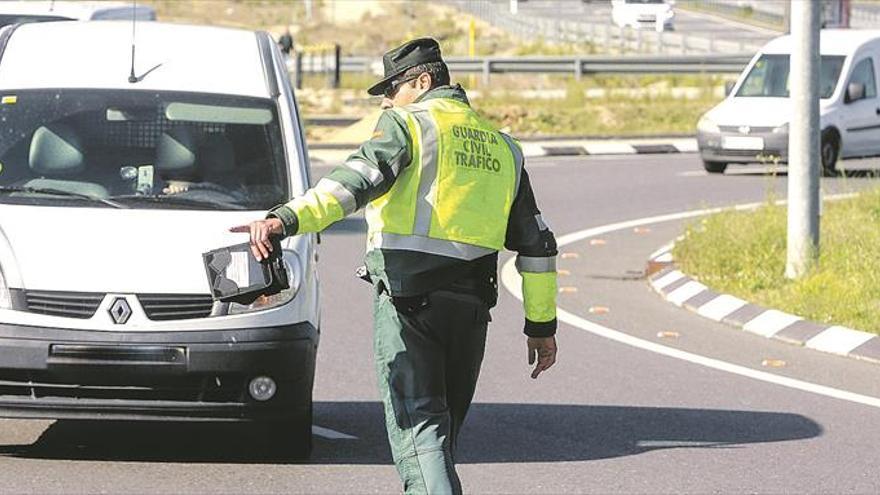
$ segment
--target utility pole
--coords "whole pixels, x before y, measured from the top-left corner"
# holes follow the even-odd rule
[[[791,0],[791,24],[792,50],[790,68],[792,119],[790,123],[789,148],[787,248],[786,277],[792,279],[801,277],[818,260],[819,248],[819,172],[820,168],[819,127],[819,76],[820,68],[819,45],[821,7],[820,2],[809,0]]]

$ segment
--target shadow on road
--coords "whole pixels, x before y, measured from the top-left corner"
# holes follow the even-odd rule
[[[567,405],[478,403],[473,406],[462,434],[457,461],[461,463],[507,463],[585,461],[626,456],[667,448],[737,448],[748,444],[798,440],[820,436],[821,426],[800,414],[700,409]],[[28,458],[78,460],[162,462],[228,462],[237,463],[276,462],[258,448],[247,427],[226,424],[57,421],[45,430],[35,443],[28,445],[0,445],[0,455]],[[330,439],[315,435],[311,464],[388,464],[392,460],[386,443],[381,404],[374,402],[322,402],[315,404],[315,422],[322,427],[352,435],[357,439]]]

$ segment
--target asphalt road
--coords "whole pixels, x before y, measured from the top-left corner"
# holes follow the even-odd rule
[[[761,44],[779,35],[778,32],[715,16],[692,12],[679,8],[674,8],[675,15],[674,28],[677,33],[732,42],[744,41],[748,44]],[[586,20],[597,22],[611,23],[611,9],[610,2],[597,0],[590,2],[583,2],[575,0],[530,0],[519,4],[519,12],[525,16],[537,16],[567,20]]]
[[[520,303],[505,292],[493,315],[485,361],[475,403],[461,437],[459,470],[468,493],[878,493],[879,487],[880,408],[805,391],[661,355],[564,324],[559,328],[559,364],[536,380],[529,379]],[[387,447],[371,357],[370,289],[351,274],[362,256],[364,222],[358,217],[338,224],[324,236],[321,251],[323,327],[315,391],[317,433],[312,462],[289,466],[261,458],[241,430],[221,425],[191,425],[0,420],[0,493],[393,493],[400,489]],[[641,277],[648,254],[678,235],[683,225],[674,222],[612,232],[596,243],[588,239],[563,247],[561,286],[574,288],[560,294],[559,306],[603,327],[654,343],[763,372],[880,398],[880,366],[828,355],[765,339],[711,322],[661,300]],[[710,206],[760,201],[770,189],[784,197],[784,177],[737,167],[723,177],[704,175],[697,155],[666,155],[532,159],[528,165],[545,216],[558,236],[616,222]],[[856,172],[847,177],[823,180],[823,190],[830,193],[877,184]],[[783,368],[762,367],[764,358],[786,361]],[[658,338],[659,332],[677,332],[678,338]],[[607,314],[589,313],[596,306],[608,307]],[[864,161],[858,165],[869,170],[880,162]],[[318,168],[316,177],[330,169]]]

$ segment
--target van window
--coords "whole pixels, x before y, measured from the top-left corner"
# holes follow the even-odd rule
[[[875,77],[872,59],[869,57],[859,62],[854,68],[850,79],[850,83],[860,83],[865,85],[865,98],[871,98],[876,97],[876,90]]]
[[[7,25],[14,24],[33,22],[60,21],[58,20],[71,20],[70,18],[61,16],[41,15],[31,15],[9,14],[0,14],[0,28]]]
[[[195,93],[129,90],[73,89],[0,90],[0,203],[18,203],[78,206],[89,202],[75,195],[109,199],[132,208],[242,209],[264,210],[288,200],[289,181],[280,125],[275,105],[270,99]]]
[[[778,54],[766,55],[760,57],[744,80],[736,96],[741,97],[789,97],[789,86],[790,56]],[[830,98],[834,92],[845,58],[844,56],[833,56],[827,55],[820,57],[820,83],[819,88],[820,98]]]

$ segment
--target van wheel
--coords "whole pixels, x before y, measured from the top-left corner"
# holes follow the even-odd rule
[[[823,175],[826,177],[832,177],[837,175],[836,167],[836,163],[839,157],[840,142],[836,133],[832,130],[825,130],[821,136],[820,153]]]
[[[705,170],[709,173],[716,174],[723,174],[726,169],[728,164],[723,162],[703,161],[703,165]]]

